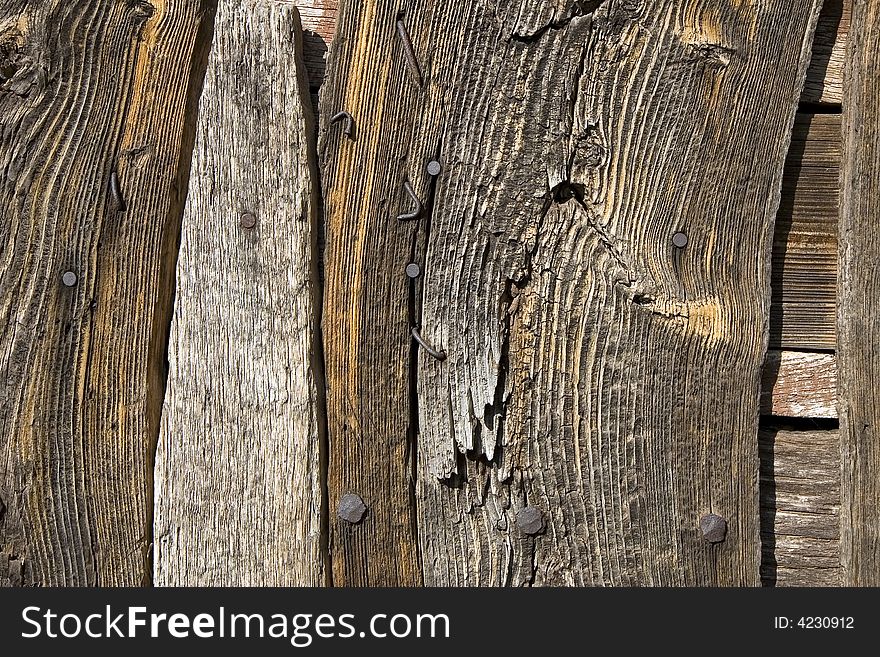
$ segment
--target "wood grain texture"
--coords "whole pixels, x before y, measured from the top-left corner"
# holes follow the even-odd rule
[[[321,114],[347,109],[359,120],[357,141],[344,141],[339,131],[325,128],[323,143],[328,229],[325,331],[328,359],[331,504],[348,487],[405,508],[411,451],[417,447],[418,528],[426,584],[757,584],[759,575],[757,424],[760,374],[768,318],[771,239],[786,151],[808,61],[819,2],[790,2],[762,5],[657,1],[634,3],[580,3],[573,11],[560,3],[408,2],[404,14],[425,86],[410,71],[395,32],[396,4],[369,1],[342,7]],[[333,544],[349,540],[334,556],[334,574],[397,555],[410,518],[383,509],[370,527],[336,528]],[[405,366],[409,322],[420,323],[425,340],[450,354],[442,363],[417,350],[417,378]],[[699,519],[711,511],[729,518],[727,542],[712,548],[699,534]],[[544,510],[547,532],[536,539],[516,529],[514,517],[526,505]],[[400,187],[407,178],[430,211],[418,224],[394,221],[410,204]],[[424,277],[409,313],[404,266],[411,257],[423,262]],[[419,443],[407,444],[408,383],[416,379]],[[445,167],[435,183],[423,172],[426,159],[440,155]],[[400,528],[392,544],[375,540],[378,525]],[[690,236],[686,249],[674,249],[671,236],[680,229]]]
[[[781,349],[834,350],[836,343],[837,235],[838,187],[840,164],[840,136],[841,116],[836,114],[799,114],[796,120],[782,184],[782,200],[777,217],[773,247],[772,276],[771,284],[773,291],[770,328],[770,347]]]
[[[55,2],[6,0],[0,3],[0,211],[0,373],[0,585],[136,585],[149,581],[153,452],[158,433],[174,261],[186,175],[192,136],[184,118],[194,109],[204,38],[206,3],[194,0],[169,0],[158,2]],[[112,198],[110,179],[116,171],[121,199]],[[62,282],[65,271],[76,276],[70,288]]]
[[[880,277],[876,268],[880,257],[880,205],[876,202],[880,195],[880,69],[876,66],[880,55],[880,0],[854,0],[851,36],[848,47],[843,106],[843,158],[841,170],[840,261],[838,316],[838,347],[842,478],[841,506],[843,583],[855,586],[880,586],[880,427],[880,399],[876,380],[880,367],[880,354],[876,347],[880,340]]]
[[[846,45],[850,29],[852,0],[825,0],[817,27],[813,45],[813,54],[806,80],[802,100],[805,102],[837,105],[841,104]]]
[[[766,586],[839,586],[841,582],[840,549],[840,465],[839,435],[837,430],[809,431],[773,428],[762,430],[759,435],[761,458],[761,509],[763,550],[762,579]]]
[[[414,484],[415,431],[410,402],[412,381],[410,328],[413,294],[403,269],[413,256],[416,225],[395,221],[396,214],[411,210],[402,190],[408,151],[412,146],[412,124],[419,118],[418,90],[410,83],[395,34],[396,3],[369,1],[341,6],[337,33],[328,62],[328,79],[320,93],[322,125],[319,146],[325,214],[326,246],[324,253],[325,280],[323,312],[329,448],[328,497],[333,584],[340,586],[409,586],[422,584],[415,525]],[[346,493],[360,494],[370,511],[360,524],[351,525],[337,517],[338,502]],[[328,118],[341,111],[349,111],[355,118],[355,140],[345,137],[341,124],[329,124]]]
[[[837,419],[837,364],[834,354],[821,353],[778,351],[768,351],[764,366],[762,379],[761,414],[785,417]]]
[[[270,0],[221,0],[218,6],[213,41],[199,111],[196,142],[177,271],[177,293],[169,349],[169,375],[156,466],[155,578],[158,585],[288,586],[326,583],[322,542],[322,496],[319,421],[320,350],[317,341],[317,283],[315,253],[317,175],[308,89],[301,54],[301,27],[295,6]]]

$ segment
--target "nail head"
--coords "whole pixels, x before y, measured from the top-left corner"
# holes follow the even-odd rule
[[[436,176],[440,174],[442,170],[442,166],[440,162],[436,160],[431,160],[427,165],[427,170],[428,174],[432,176]]]
[[[714,544],[723,542],[726,538],[728,526],[725,519],[715,514],[706,514],[700,520],[700,528],[704,538],[708,542]]]
[[[62,277],[62,281],[65,286],[69,287],[73,287],[77,282],[78,278],[76,274],[72,271],[68,271],[63,273]]]
[[[688,238],[686,234],[682,232],[676,232],[673,236],[672,240],[675,247],[680,248],[684,248],[688,242]]]
[[[349,492],[341,497],[338,508],[338,517],[343,520],[352,524],[356,524],[362,521],[367,512],[367,507],[360,496]]]
[[[516,520],[517,526],[525,533],[529,535],[536,535],[542,533],[545,527],[544,523],[543,512],[539,509],[530,506],[522,509],[517,513]]]
[[[406,270],[406,275],[410,278],[414,279],[418,277],[421,273],[419,265],[416,263],[409,263],[406,267],[405,272]]]
[[[246,212],[241,215],[240,219],[240,223],[241,227],[248,230],[253,229],[256,225],[256,216],[250,212]]]

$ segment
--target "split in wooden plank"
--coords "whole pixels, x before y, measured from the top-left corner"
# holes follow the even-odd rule
[[[309,81],[310,88],[315,91],[322,85],[325,76],[326,62],[326,56],[335,31],[339,0],[296,0],[295,4],[299,10],[304,31],[303,44],[304,59]]]
[[[782,199],[777,216],[773,248],[772,279],[773,296],[771,309],[770,346],[776,349],[791,349],[834,350],[836,342],[837,225],[841,118],[839,114],[799,114],[796,120],[782,184]]]
[[[840,553],[840,458],[838,430],[797,430],[782,428],[762,429],[759,435],[761,458],[761,509],[763,550],[762,579],[766,586],[839,586],[841,582]]]
[[[164,3],[6,2],[0,10],[0,171],[0,243],[4,244],[0,266],[0,481],[0,584],[137,586],[149,581],[153,452],[158,435],[175,253],[192,140],[185,117],[194,110],[210,24],[207,3],[196,0],[172,0]]]
[[[836,419],[838,414],[837,407],[837,366],[834,354],[784,351],[769,351],[765,360],[762,381],[761,414],[788,417]]]
[[[880,256],[880,205],[877,201],[880,196],[880,68],[876,65],[880,55],[880,0],[854,0],[843,95],[843,156],[841,170],[841,198],[839,239],[840,267],[838,297],[838,347],[841,451],[842,460],[841,520],[843,584],[854,586],[880,586],[880,392],[877,382],[880,371],[880,321],[880,278],[876,269]]]
[[[817,27],[813,45],[813,57],[808,71],[802,101],[809,103],[819,103],[837,105],[841,103],[846,45],[850,28],[851,12],[851,0],[825,0]]]
[[[768,303],[771,242],[788,139],[804,81],[820,2],[790,1],[762,7],[657,0],[640,6],[606,3],[583,15],[568,14],[555,3],[513,3],[500,13],[495,2],[414,2],[403,17],[414,53],[395,37],[398,5],[376,0],[343,6],[321,113],[351,111],[359,123],[354,143],[327,128],[323,148],[328,219],[326,323],[331,497],[359,485],[402,504],[413,444],[405,443],[409,385],[416,385],[418,414],[417,526],[427,584],[755,584],[759,583],[758,460],[754,448]],[[358,572],[399,553],[375,540],[375,528],[350,528],[340,569]],[[419,348],[417,377],[398,365],[409,349],[409,323],[420,324],[424,340],[449,354],[441,363]],[[712,545],[701,536],[700,517],[711,512],[727,518],[727,541]],[[403,184],[408,180],[426,209],[420,222],[395,222],[394,215],[411,210]],[[423,278],[408,295],[402,269],[411,258],[422,263]],[[377,524],[406,528],[406,514],[385,513]],[[425,173],[425,161],[439,156],[444,168],[436,179]],[[516,524],[535,509],[543,513],[542,523]],[[375,376],[357,376],[371,362]]]
[[[327,580],[323,540],[321,435],[321,369],[317,322],[318,296],[315,252],[317,175],[313,123],[301,50],[301,26],[294,6],[265,0],[220,0],[198,119],[196,144],[182,230],[175,306],[168,357],[170,369],[156,467],[155,578],[158,585],[243,586],[324,585]]]

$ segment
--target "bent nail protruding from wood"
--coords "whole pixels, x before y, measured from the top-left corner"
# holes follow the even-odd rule
[[[417,196],[410,182],[407,179],[404,183],[404,189],[413,202],[415,207],[412,212],[399,214],[396,218],[400,221],[407,221],[419,219],[422,215],[424,208],[423,204]]]
[[[350,139],[354,139],[354,119],[352,115],[344,110],[332,116],[329,123],[334,124],[344,120],[345,122],[343,129],[344,134]]]
[[[115,206],[117,211],[122,212],[126,211],[126,205],[121,190],[117,172],[115,170],[111,172],[110,179],[110,188],[111,198]]]
[[[447,356],[446,352],[443,350],[436,350],[427,343],[420,334],[418,327],[412,327],[412,336],[423,349],[432,357],[442,362],[446,360]]]

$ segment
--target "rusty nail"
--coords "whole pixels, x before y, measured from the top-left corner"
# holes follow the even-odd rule
[[[122,196],[118,175],[115,170],[111,172],[110,179],[110,187],[111,197],[118,211],[123,212],[126,210],[126,205]]]
[[[400,221],[405,221],[414,220],[421,217],[423,210],[423,205],[416,195],[411,184],[408,180],[404,180],[404,189],[413,202],[415,208],[412,212],[399,214],[396,218]]]
[[[676,232],[673,236],[672,240],[675,247],[680,248],[684,248],[688,242],[688,238],[686,234],[682,232]]]
[[[69,287],[73,287],[77,282],[78,278],[76,274],[72,271],[68,271],[63,273],[62,277],[62,281],[65,286]]]
[[[438,351],[432,348],[422,337],[417,327],[412,327],[412,336],[425,351],[434,358],[442,362],[446,360],[447,356],[446,352],[443,350]]]
[[[715,514],[708,514],[701,517],[699,525],[704,538],[708,542],[714,544],[719,543],[724,541],[726,537],[728,528],[727,521],[722,517]]]
[[[251,230],[255,227],[257,222],[256,217],[253,213],[249,212],[243,212],[240,217],[240,226],[245,229]]]
[[[534,536],[543,532],[545,528],[543,513],[540,509],[530,506],[522,509],[517,513],[516,520],[516,524],[525,534]]]
[[[418,263],[409,263],[406,267],[405,271],[408,277],[413,279],[418,278],[421,272]]]
[[[404,48],[404,53],[408,68],[416,80],[417,84],[421,87],[423,83],[422,73],[418,63],[414,48],[406,27],[401,17],[399,17],[396,23],[397,31]]]
[[[343,130],[344,134],[352,140],[354,137],[354,120],[352,115],[347,112],[343,111],[336,114],[330,119],[330,123],[334,124],[345,119],[345,124]]]
[[[427,165],[427,171],[429,175],[434,176],[438,176],[442,170],[442,166],[440,162],[436,160],[431,160]]]
[[[347,493],[341,497],[338,508],[338,517],[343,520],[352,524],[356,524],[362,521],[366,515],[367,511],[367,507],[363,500],[359,495],[352,493]]]

